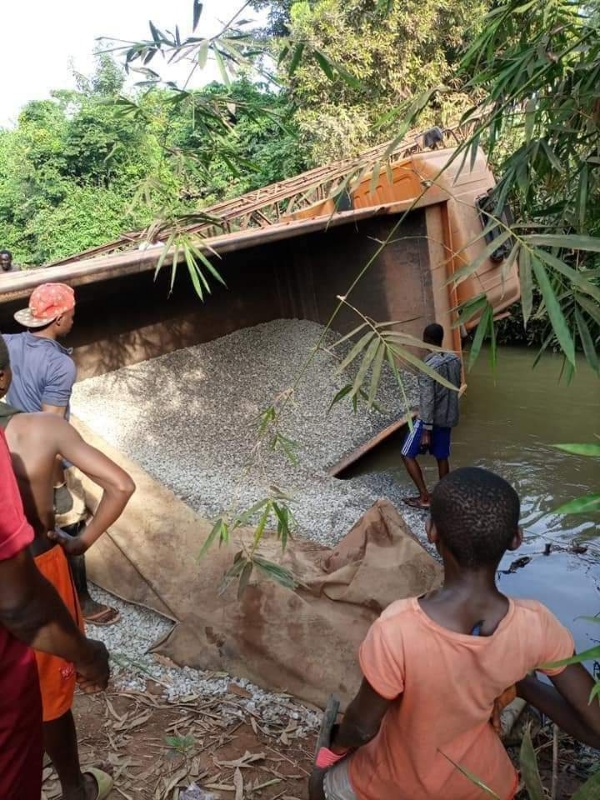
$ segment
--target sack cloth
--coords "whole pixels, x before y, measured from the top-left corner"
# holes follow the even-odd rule
[[[122,517],[86,554],[89,576],[95,583],[124,599],[153,609],[177,622],[167,637],[152,649],[179,664],[244,677],[267,689],[284,692],[322,708],[331,692],[339,694],[343,708],[356,692],[361,679],[356,653],[372,622],[391,601],[428,592],[441,580],[441,568],[417,541],[392,503],[381,499],[362,517],[333,551],[307,540],[293,539],[281,559],[281,546],[274,536],[268,536],[259,552],[263,557],[280,562],[292,570],[300,585],[293,591],[255,573],[239,601],[236,583],[219,595],[222,579],[243,541],[252,537],[252,530],[242,530],[235,543],[219,548],[215,545],[199,562],[197,556],[212,527],[164,486],[85,427],[80,421],[72,420],[87,441],[104,452],[130,474],[138,487]],[[82,475],[87,507],[94,510],[102,492]]]

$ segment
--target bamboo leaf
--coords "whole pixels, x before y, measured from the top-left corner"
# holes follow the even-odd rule
[[[242,599],[243,594],[249,583],[252,573],[254,565],[251,561],[247,561],[243,568],[239,579],[237,597],[238,601]]]
[[[352,339],[363,329],[367,326],[366,322],[362,323],[356,328],[349,333],[344,336],[336,341],[331,345],[332,348],[337,347],[341,344],[350,339]]]
[[[592,776],[573,794],[571,800],[599,800],[600,796],[600,770],[596,770]],[[600,686],[598,682],[595,687],[597,690]]]
[[[523,738],[520,750],[520,765],[522,777],[526,786],[530,800],[544,800],[545,797],[537,763],[537,759],[531,738],[530,730],[527,729]]]
[[[216,45],[213,49],[214,57],[218,67],[221,77],[223,83],[227,86],[231,86],[231,79],[222,54],[219,49]]]
[[[296,46],[288,69],[288,73],[291,77],[294,74],[297,68],[300,63],[305,47],[304,43],[300,43]]]
[[[458,325],[464,325],[489,305],[489,302],[486,294],[482,293],[476,297],[464,302],[460,307],[460,311],[458,319]]]
[[[587,650],[577,653],[571,657],[559,661],[546,663],[539,665],[538,669],[543,670],[560,668],[560,667],[583,662],[596,660],[600,658],[600,644]]]
[[[215,523],[203,545],[198,556],[198,561],[202,558],[210,548],[214,542],[217,536],[221,534],[224,524],[223,518],[218,518]]]
[[[352,384],[348,384],[341,389],[335,396],[332,401],[329,407],[328,414],[332,409],[334,405],[341,401],[341,400],[352,392]]]
[[[341,374],[368,345],[372,338],[376,335],[374,331],[370,329],[355,345],[337,369],[335,374]]]
[[[374,359],[381,342],[378,337],[374,337],[366,351],[355,379],[352,390],[352,394],[355,395],[361,390],[368,371]]]
[[[203,3],[198,0],[193,0],[193,24],[192,31],[195,31],[198,25],[203,9]]]
[[[198,49],[197,56],[197,62],[201,70],[205,68],[210,47],[210,43],[208,39],[204,39],[201,43]]]
[[[163,34],[156,28],[152,21],[149,21],[149,25],[151,33],[153,39],[155,44],[160,48],[162,42],[164,38]]]
[[[600,458],[600,445],[594,443],[588,444],[570,443],[568,444],[556,444],[552,446],[555,448],[571,454],[581,456]]]
[[[536,256],[532,254],[531,261],[534,274],[545,304],[552,327],[563,352],[571,364],[575,365],[575,350],[572,336],[556,295],[548,277],[547,273],[543,266]]]
[[[314,56],[318,64],[329,80],[333,81],[335,76],[334,71],[330,62],[320,51],[314,49]]]
[[[498,248],[512,236],[512,230],[503,230],[498,237],[494,238],[470,263],[458,270],[447,280],[447,284],[453,284],[458,285],[468,278],[482,266]],[[482,234],[471,240],[467,246],[471,246],[484,237],[483,231]]]
[[[600,510],[600,494],[589,494],[569,501],[555,510],[555,513],[560,514],[579,514],[584,513],[588,514]]]
[[[583,316],[577,307],[575,307],[575,318],[577,327],[584,352],[585,357],[591,368],[600,373],[600,363],[594,342],[588,326]]]
[[[442,385],[454,391],[458,391],[458,388],[444,378],[436,371],[430,367],[422,360],[413,354],[403,348],[395,346],[388,346],[389,352],[394,356],[411,364],[419,371],[424,373]],[[396,366],[395,372],[398,382],[401,382],[397,368]]]
[[[384,343],[380,342],[373,364],[369,393],[368,394],[368,404],[372,405],[376,397],[379,386],[384,357],[386,349]]]
[[[473,773],[469,770],[456,762],[448,756],[442,751],[438,751],[447,760],[463,775],[473,784],[479,788],[490,797],[495,798],[495,800],[501,800],[495,792],[494,792]]]
[[[581,291],[593,297],[600,303],[600,288],[591,283],[582,273],[571,267],[558,258],[547,251],[539,249],[535,251],[535,256],[545,263],[557,270],[561,274],[565,276],[569,281]]]
[[[600,237],[595,237],[577,234],[532,234],[527,237],[528,244],[539,246],[596,252],[600,252]]]
[[[468,370],[471,370],[480,353],[485,336],[488,331],[490,324],[493,325],[493,310],[490,304],[488,302],[487,305],[478,324],[473,342],[470,349],[468,366]]]
[[[519,259],[519,269],[521,296],[521,302],[524,324],[525,328],[531,316],[533,305],[533,285],[530,253],[527,248],[522,248]]]

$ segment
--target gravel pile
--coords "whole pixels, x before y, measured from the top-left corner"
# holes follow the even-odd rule
[[[327,349],[319,351],[283,413],[278,431],[298,444],[298,463],[294,465],[282,452],[256,446],[259,415],[292,387],[303,362],[323,332],[322,326],[307,321],[281,320],[238,331],[215,341],[182,350],[76,384],[72,402],[73,413],[174,492],[201,515],[211,519],[234,508],[241,511],[263,497],[273,483],[293,497],[292,509],[297,523],[297,533],[327,545],[334,545],[379,497],[388,497],[402,512],[417,534],[423,535],[423,514],[401,506],[407,487],[388,474],[372,474],[346,481],[331,478],[326,470],[407,411],[392,373],[383,370],[377,411],[360,407],[356,415],[347,399],[329,409],[333,397],[351,378],[334,375],[338,359]],[[93,630],[92,635],[103,639],[114,656],[116,685],[125,689],[142,689],[149,677],[161,685],[170,699],[193,694],[225,696],[232,682],[231,677],[210,675],[187,668],[170,668],[146,652],[169,631],[171,623],[153,612],[117,600],[97,590],[100,597],[121,609],[122,621],[114,627]],[[250,711],[274,720],[299,719],[310,728],[318,722],[312,711],[239,680],[234,681],[251,695],[244,701]],[[406,374],[405,387],[409,405],[417,404],[416,379]],[[324,344],[329,348],[338,337],[328,333]]]
[[[115,688],[125,692],[146,691],[149,679],[162,688],[162,694],[170,701],[193,697],[220,697],[224,700],[220,713],[224,722],[233,722],[247,714],[260,717],[261,725],[268,727],[291,723],[299,725],[296,736],[320,726],[320,715],[286,695],[265,691],[245,679],[235,678],[225,674],[206,672],[185,667],[170,666],[168,660],[149,653],[149,649],[169,632],[173,623],[155,612],[123,601],[94,586],[92,592],[94,599],[120,609],[121,620],[111,627],[88,626],[87,633],[90,637],[104,642],[111,653],[112,684]],[[235,703],[227,703],[226,699],[233,696]]]
[[[320,351],[283,412],[279,432],[297,443],[299,464],[293,465],[281,450],[274,452],[265,444],[256,450],[259,414],[292,386],[302,364],[322,333],[322,326],[308,321],[281,320],[238,331],[214,341],[179,351],[76,384],[72,402],[73,412],[99,434],[138,463],[204,517],[213,518],[232,509],[244,510],[266,495],[273,484],[292,496],[298,533],[328,545],[336,543],[381,494],[363,482],[333,480],[325,471],[407,411],[392,373],[383,371],[378,401],[380,411],[362,408],[355,414],[348,399],[329,409],[333,397],[350,379],[334,375],[337,360],[328,351]],[[405,388],[410,406],[416,403],[416,381],[412,375],[405,375]],[[325,344],[332,345],[337,337],[329,333]]]

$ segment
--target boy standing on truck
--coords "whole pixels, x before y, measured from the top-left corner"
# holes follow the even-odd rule
[[[430,496],[417,458],[417,454],[428,452],[437,459],[439,480],[449,473],[449,459],[452,429],[459,423],[459,390],[461,386],[462,363],[455,353],[436,350],[425,357],[424,363],[442,377],[448,383],[456,387],[455,391],[424,372],[419,372],[419,415],[412,429],[408,432],[402,448],[402,458],[408,473],[419,492],[418,496],[405,498],[404,502],[411,507],[423,509],[429,508]],[[441,349],[444,336],[443,327],[435,322],[426,327],[423,333],[423,342]]]
[[[519,778],[490,720],[496,699],[515,683],[518,694],[575,737],[597,749],[600,745],[600,705],[597,697],[590,703],[594,680],[581,664],[554,667],[550,664],[573,656],[573,638],[545,606],[536,601],[511,599],[500,593],[495,582],[496,570],[505,551],[518,549],[523,537],[518,525],[520,506],[518,495],[505,480],[486,470],[471,467],[453,471],[437,485],[432,495],[428,537],[444,560],[444,585],[424,596],[398,601],[390,605],[372,626],[358,654],[364,680],[328,747],[319,752],[310,787],[310,800],[480,800],[485,794],[461,769],[471,773],[502,800],[513,800]],[[550,677],[554,689],[529,675],[535,668]]]

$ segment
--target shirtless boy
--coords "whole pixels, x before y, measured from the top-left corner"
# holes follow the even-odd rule
[[[99,451],[85,443],[79,434],[65,419],[50,413],[22,413],[6,404],[0,402],[0,426],[4,429],[27,519],[34,530],[35,538],[31,548],[38,569],[56,589],[75,620],[84,627],[75,589],[65,554],[78,555],[86,551],[119,517],[136,487],[129,475]],[[42,696],[44,727],[44,746],[53,763],[61,782],[64,800],[101,800],[108,796],[112,783],[110,776],[98,769],[92,768],[83,773],[80,768],[74,719],[71,710],[76,680],[74,665],[39,651],[36,655]],[[79,537],[74,538],[54,528],[53,477],[58,454],[71,462],[103,489],[103,495],[93,518]],[[10,385],[11,375],[8,351],[4,340],[0,336],[0,398],[5,395]]]

